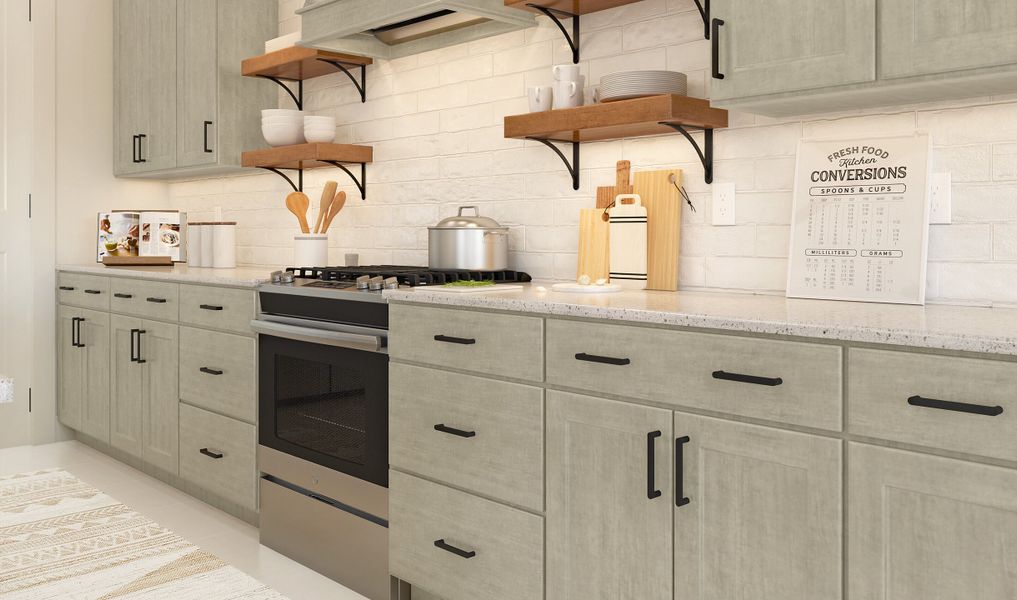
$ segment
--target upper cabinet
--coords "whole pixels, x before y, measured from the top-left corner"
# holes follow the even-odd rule
[[[778,0],[763,3],[751,0],[712,0],[711,18],[723,21],[718,30],[715,77],[711,81],[711,101],[719,107],[772,116],[789,116],[1017,92],[1017,4],[1009,0]]]
[[[276,0],[115,0],[114,81],[114,175],[166,179],[170,178],[227,172],[240,169],[242,149],[260,144],[260,109],[275,105],[275,91],[252,79],[240,77],[239,64],[244,57],[262,52],[265,40],[277,36],[278,25]]]

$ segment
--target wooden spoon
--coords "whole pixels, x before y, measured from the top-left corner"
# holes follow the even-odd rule
[[[335,218],[342,209],[346,201],[346,195],[345,191],[340,191],[334,198],[329,208],[328,214],[322,226],[321,233],[327,233],[329,227],[334,218]]]
[[[332,202],[336,193],[338,184],[334,181],[327,181],[321,196],[320,205],[315,226],[314,233],[318,234],[323,233],[322,226]]]
[[[286,206],[298,219],[302,233],[306,234],[310,234],[310,228],[307,221],[306,216],[310,203],[309,199],[303,192],[293,192],[288,195],[286,199]]]

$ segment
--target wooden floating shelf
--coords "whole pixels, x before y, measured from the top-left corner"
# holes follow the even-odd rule
[[[536,4],[552,10],[578,15],[582,15],[634,3],[640,0],[548,0],[543,2],[536,0],[504,0],[505,6],[533,12],[540,14],[542,12],[526,4]]]
[[[286,80],[301,81],[326,75],[337,72],[335,67],[324,61],[333,61],[349,66],[365,66],[373,63],[372,58],[294,46],[243,60],[240,71],[243,76],[276,78]]]
[[[281,169],[308,169],[336,166],[331,163],[354,163],[363,164],[373,162],[373,148],[368,146],[327,143],[307,143],[303,144],[268,148],[242,152],[242,167]]]
[[[567,142],[581,142],[611,140],[676,132],[673,128],[660,123],[666,123],[698,129],[714,129],[728,127],[728,111],[711,106],[707,100],[678,95],[661,95],[656,96],[504,117],[504,134],[505,138],[534,139]]]

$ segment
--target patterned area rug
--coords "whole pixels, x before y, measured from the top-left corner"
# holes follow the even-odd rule
[[[286,600],[283,596],[214,556],[202,550],[62,470],[47,470],[0,478],[0,598],[7,600],[73,599],[78,600],[162,600]]]

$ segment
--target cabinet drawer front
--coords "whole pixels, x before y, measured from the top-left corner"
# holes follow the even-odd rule
[[[1017,460],[1017,378],[1017,364],[1009,362],[947,357],[868,349],[850,349],[848,356],[848,430],[855,434],[1011,460]]]
[[[180,399],[191,404],[238,419],[252,423],[256,421],[257,405],[255,375],[256,347],[254,338],[185,327],[181,327],[180,379]]]
[[[85,275],[73,273],[59,272],[57,276],[57,298],[59,303],[104,311],[109,310],[110,302],[110,281],[108,277]]]
[[[547,321],[548,383],[610,393],[680,406],[686,406],[774,421],[833,430],[841,430],[841,349],[835,346],[595,323],[551,319]]]
[[[256,428],[252,425],[184,404],[180,404],[179,468],[181,477],[206,489],[225,499],[255,511],[257,477],[255,456],[257,441]]]
[[[390,509],[389,532],[390,568],[392,575],[432,592],[445,600],[535,600],[543,598],[543,518],[401,473],[392,471],[390,475]]]
[[[397,359],[408,360],[533,381],[543,381],[543,345],[542,320],[534,317],[395,304],[390,307],[390,355]]]
[[[148,318],[170,321],[178,320],[179,296],[179,284],[116,278],[111,278],[110,283],[110,311]]]
[[[390,461],[392,465],[468,490],[537,511],[543,510],[543,391],[539,388],[463,375],[395,363],[390,366]]]
[[[180,321],[185,324],[224,330],[247,334],[251,333],[250,322],[255,316],[255,293],[251,290],[236,289],[189,285],[180,285]]]

